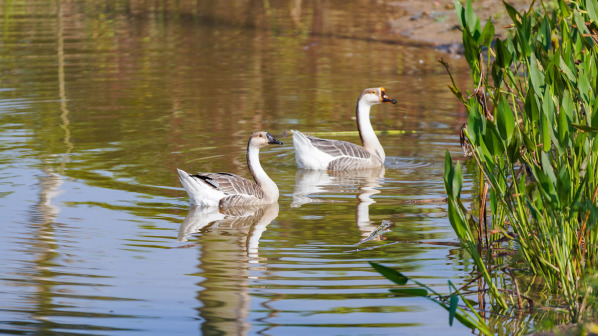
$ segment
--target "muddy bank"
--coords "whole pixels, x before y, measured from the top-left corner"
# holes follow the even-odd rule
[[[405,0],[385,2],[390,11],[392,7],[399,8],[406,14],[398,17],[391,18],[387,21],[389,32],[430,46],[452,50],[462,44],[460,26],[454,7],[454,2],[450,0]],[[475,1],[473,4],[475,12],[480,19],[482,27],[490,17],[495,27],[497,36],[504,36],[506,30],[505,26],[510,24],[511,20],[506,11],[502,1],[487,0],[483,1]],[[532,1],[519,0],[508,2],[519,11],[528,9]]]

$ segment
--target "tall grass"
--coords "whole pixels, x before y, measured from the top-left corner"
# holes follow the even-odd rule
[[[540,276],[546,286],[554,295],[554,303],[566,309],[572,322],[597,313],[595,309],[596,293],[591,281],[597,264],[598,240],[597,174],[598,164],[598,104],[596,100],[598,81],[598,0],[556,1],[542,2],[521,13],[505,2],[506,10],[513,22],[507,37],[503,39],[494,39],[494,28],[490,20],[482,27],[469,0],[465,7],[455,0],[456,11],[462,25],[465,54],[472,76],[472,87],[465,93],[452,82],[451,89],[469,112],[468,122],[463,131],[463,141],[466,152],[473,157],[480,172],[479,205],[476,210],[467,210],[460,199],[462,176],[460,164],[454,165],[447,152],[445,175],[445,185],[449,202],[449,219],[462,244],[472,257],[488,286],[488,291],[496,308],[521,308],[525,305],[516,286],[518,275],[525,272]],[[519,257],[506,259],[493,259],[492,254],[497,247],[513,242]],[[514,286],[507,290],[501,287],[503,277],[511,279]],[[441,61],[450,73],[448,64]]]

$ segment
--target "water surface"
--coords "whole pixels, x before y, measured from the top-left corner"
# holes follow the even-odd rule
[[[0,237],[0,332],[9,334],[70,335],[138,335],[187,334],[220,335],[462,335],[470,332],[463,326],[448,327],[448,314],[440,307],[422,298],[397,298],[388,294],[392,284],[370,268],[368,260],[390,265],[446,294],[448,279],[459,285],[468,280],[473,267],[457,246],[417,244],[421,241],[456,242],[446,215],[442,177],[445,150],[459,158],[458,130],[465,121],[464,112],[447,88],[448,77],[437,61],[442,56],[450,62],[461,86],[470,83],[463,60],[401,40],[388,32],[381,17],[360,9],[371,2],[357,1],[350,7],[339,1],[244,1],[180,2],[167,8],[145,6],[134,1],[110,5],[95,1],[3,1],[3,21],[0,57],[0,206],[3,233]],[[399,104],[372,107],[373,128],[386,132],[380,136],[388,157],[384,170],[338,174],[297,170],[290,137],[282,135],[292,129],[329,134],[332,138],[360,142],[358,135],[337,136],[333,132],[355,131],[354,105],[363,88],[382,85]],[[284,146],[269,146],[261,152],[263,167],[278,184],[281,194],[278,205],[226,214],[189,208],[187,197],[177,180],[176,167],[189,171],[223,171],[248,176],[244,153],[250,133],[265,129],[284,142]],[[382,237],[358,245],[385,219],[395,224]]]

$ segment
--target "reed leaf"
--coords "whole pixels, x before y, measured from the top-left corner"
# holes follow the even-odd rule
[[[468,123],[463,133],[471,144],[475,164],[480,173],[480,199],[485,199],[482,186],[487,183],[490,187],[490,228],[481,228],[473,218],[485,218],[486,214],[466,209],[460,198],[460,165],[453,166],[448,153],[445,162],[445,185],[448,196],[448,218],[465,250],[470,254],[481,276],[488,283],[488,292],[496,308],[503,309],[507,303],[497,286],[504,283],[496,281],[496,260],[484,257],[484,247],[490,247],[497,235],[492,233],[482,241],[480,231],[504,232],[510,226],[521,259],[507,259],[506,263],[514,263],[519,268],[528,268],[543,279],[550,291],[561,293],[571,321],[578,321],[589,314],[598,314],[598,305],[578,304],[583,300],[598,300],[598,293],[587,296],[589,285],[584,274],[598,268],[596,243],[598,239],[598,141],[596,134],[598,130],[598,33],[598,0],[586,0],[571,2],[556,0],[553,7],[542,5],[521,13],[508,4],[503,3],[514,27],[505,38],[497,39],[493,49],[496,58],[488,61],[483,73],[479,63],[481,51],[487,41],[488,24],[481,30],[470,6],[455,6],[464,28],[463,39],[466,57],[473,77],[471,90],[477,94],[465,103],[463,93],[453,86],[456,95],[464,104],[469,113]],[[494,120],[479,103],[484,92],[491,92],[487,100],[494,104]],[[494,87],[489,87],[484,78],[493,78]],[[549,7],[553,17],[542,11]],[[555,302],[562,303],[556,295]]]

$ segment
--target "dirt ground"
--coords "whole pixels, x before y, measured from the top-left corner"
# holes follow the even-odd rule
[[[389,6],[397,6],[411,14],[409,15],[388,21],[392,32],[422,43],[445,48],[450,48],[461,44],[461,33],[458,18],[455,12],[453,0],[399,0],[385,3]],[[504,36],[506,30],[505,26],[510,24],[511,20],[501,0],[473,0],[473,9],[480,19],[482,28],[490,17],[495,27],[496,35]],[[512,0],[507,2],[519,11],[528,10],[532,0]],[[466,1],[461,1],[464,5]]]

